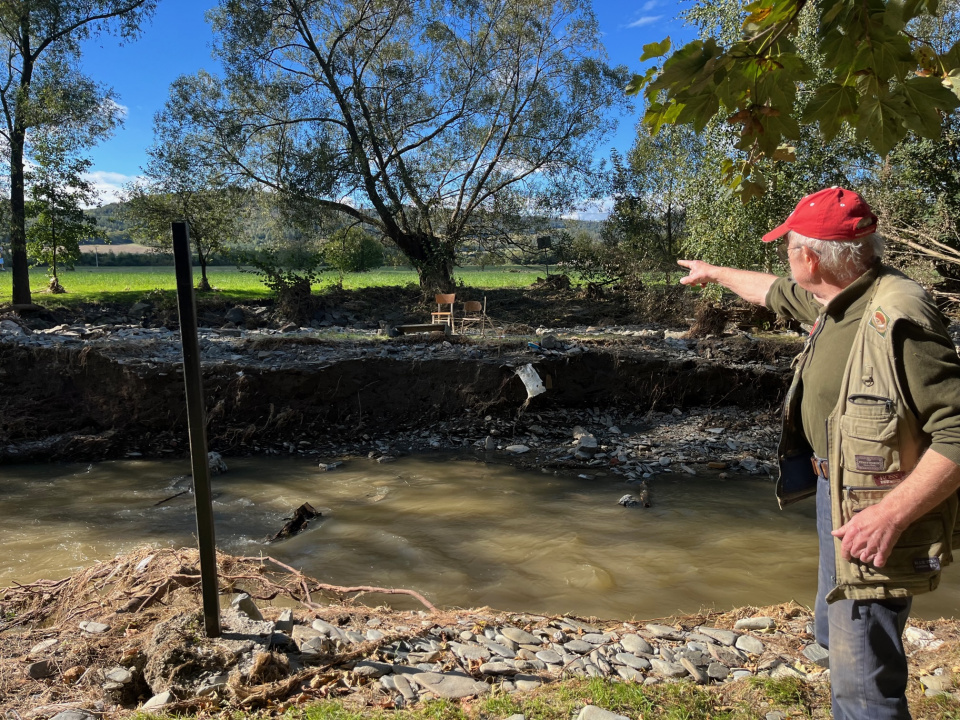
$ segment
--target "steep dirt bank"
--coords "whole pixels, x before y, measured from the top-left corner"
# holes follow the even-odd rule
[[[447,436],[469,434],[485,417],[514,418],[541,410],[601,408],[641,411],[702,406],[768,407],[778,402],[786,383],[791,346],[762,343],[744,336],[701,341],[665,340],[655,330],[645,337],[599,338],[566,334],[559,337],[560,350],[546,351],[528,345],[527,339],[508,341],[377,339],[331,343],[308,337],[277,334],[266,338],[213,338],[203,365],[210,449],[232,454],[334,441],[350,442],[442,424]],[[183,383],[175,334],[114,342],[0,342],[0,461],[74,459],[97,460],[137,453],[153,455],[185,452],[187,436]],[[516,368],[531,363],[548,389],[530,400]]]

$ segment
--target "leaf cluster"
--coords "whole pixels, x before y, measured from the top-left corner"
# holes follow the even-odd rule
[[[634,77],[626,92],[633,94],[643,92],[648,105],[643,121],[656,132],[664,125],[689,124],[700,133],[715,116],[736,130],[734,146],[744,157],[739,170],[731,163],[724,168],[726,179],[745,199],[766,192],[766,183],[752,172],[758,164],[791,158],[803,125],[817,125],[822,139],[829,143],[846,126],[881,155],[886,155],[909,131],[927,139],[939,137],[942,114],[960,107],[960,41],[945,47],[911,31],[914,26],[937,15],[938,0],[908,0],[902,3],[879,0],[841,0],[817,5],[804,0],[755,0],[744,7],[739,35],[731,38],[702,37],[671,52],[670,39],[644,46],[642,61],[666,57],[662,64]],[[815,29],[814,58],[797,47],[806,17]]]

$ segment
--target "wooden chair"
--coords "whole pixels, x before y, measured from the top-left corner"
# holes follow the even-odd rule
[[[437,311],[432,313],[432,324],[446,324],[452,328],[454,327],[454,310],[455,294],[436,294],[435,299],[437,306]]]
[[[464,301],[463,312],[460,323],[460,333],[463,334],[467,326],[471,327],[479,325],[480,332],[480,336],[484,337],[485,329],[489,326],[491,330],[495,330],[492,320],[486,315],[486,297],[484,297],[483,303],[476,301]]]

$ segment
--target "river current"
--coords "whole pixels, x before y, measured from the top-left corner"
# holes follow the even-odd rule
[[[779,511],[769,479],[664,473],[651,480],[653,506],[626,508],[616,502],[633,488],[612,475],[556,475],[444,456],[418,456],[384,464],[352,458],[333,470],[321,471],[316,462],[300,458],[226,458],[230,471],[213,479],[217,549],[238,556],[270,555],[328,584],[413,588],[439,605],[628,619],[646,619],[747,605],[761,606],[793,600],[812,606],[815,591],[817,550],[812,500]],[[146,544],[177,547],[196,545],[195,507],[192,494],[176,495],[189,487],[189,463],[128,460],[92,464],[2,466],[0,489],[0,585],[65,576],[79,568]],[[960,616],[960,566],[947,568],[939,591],[916,599],[913,615],[925,618]],[[281,542],[264,543],[304,501],[323,513],[304,533]],[[369,595],[365,602],[420,607],[404,597]]]

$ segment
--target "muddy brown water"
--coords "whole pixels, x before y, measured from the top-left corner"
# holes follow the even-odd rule
[[[559,476],[451,457],[420,456],[383,464],[357,458],[324,473],[314,461],[291,458],[228,458],[229,472],[213,479],[217,548],[232,555],[271,555],[328,584],[413,588],[439,605],[617,618],[649,619],[704,609],[773,604],[792,600],[812,605],[816,578],[816,542],[812,501],[778,510],[769,479],[667,473],[654,477],[652,508],[623,508],[616,501],[632,488],[611,475],[582,478],[574,474]],[[185,495],[157,504],[189,486],[187,462],[128,461],[83,464],[3,466],[0,494],[0,585],[66,576],[74,570],[145,544],[177,547],[196,544],[193,495]],[[914,615],[925,618],[960,616],[960,570],[948,567],[941,589],[914,602]],[[303,501],[324,513],[306,532],[280,543],[263,543]],[[402,596],[368,595],[365,602],[412,608],[420,607]]]

